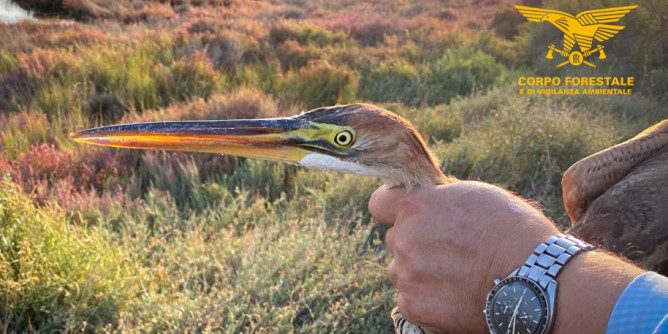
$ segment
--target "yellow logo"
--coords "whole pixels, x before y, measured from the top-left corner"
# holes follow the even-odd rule
[[[574,66],[586,65],[596,68],[595,64],[586,59],[597,52],[600,59],[605,59],[604,47],[601,43],[611,38],[624,28],[624,26],[608,24],[616,22],[638,5],[585,11],[574,16],[561,11],[523,6],[514,7],[531,22],[550,22],[564,33],[563,49],[559,50],[555,45],[548,46],[547,59],[553,59],[554,52],[567,59],[555,67],[559,68],[569,63]],[[594,39],[600,43],[592,50],[592,44]],[[580,51],[572,49],[577,41]]]

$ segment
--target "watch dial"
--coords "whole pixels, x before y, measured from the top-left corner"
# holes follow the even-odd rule
[[[491,301],[489,317],[497,331],[501,333],[514,334],[531,334],[540,333],[544,327],[544,321],[546,314],[546,307],[542,294],[537,287],[519,280],[510,282],[506,285],[499,287]]]

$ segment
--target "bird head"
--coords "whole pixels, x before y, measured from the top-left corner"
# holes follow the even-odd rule
[[[427,148],[424,141],[412,125],[402,118],[384,109],[369,104],[352,104],[319,108],[291,117],[260,119],[205,121],[153,122],[100,127],[76,132],[70,135],[76,142],[105,146],[125,148],[218,153],[250,158],[287,162],[312,168],[379,177],[389,186],[403,186],[410,188],[421,185],[444,184],[447,180],[438,167],[438,163]]]
[[[560,15],[553,13],[548,13],[541,18],[541,22],[553,22],[560,17]]]

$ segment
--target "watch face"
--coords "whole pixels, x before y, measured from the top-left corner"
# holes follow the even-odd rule
[[[547,325],[547,304],[546,295],[540,287],[533,282],[524,278],[516,277],[512,277],[504,280],[498,284],[490,294],[487,301],[486,315],[488,323],[495,333],[514,334],[539,334],[543,332]]]

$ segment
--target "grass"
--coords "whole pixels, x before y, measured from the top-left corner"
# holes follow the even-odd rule
[[[586,155],[613,144],[668,116],[664,106],[666,62],[658,40],[618,36],[605,46],[609,58],[597,70],[612,74],[624,63],[621,75],[634,74],[637,83],[632,96],[527,97],[518,95],[514,83],[519,75],[577,75],[572,68],[559,73],[545,63],[545,40],[559,42],[560,35],[517,19],[508,2],[426,1],[258,1],[251,4],[231,0],[152,2],[64,1],[56,12],[48,2],[26,1],[39,20],[0,26],[0,249],[1,329],[7,332],[150,332],[255,332],[259,333],[326,332],[390,332],[389,312],[396,296],[384,273],[390,257],[383,247],[383,230],[370,219],[365,204],[380,181],[369,178],[304,170],[293,166],[214,155],[122,150],[75,145],[67,136],[74,129],[123,122],[197,119],[255,118],[291,115],[308,108],[357,101],[377,103],[413,121],[442,162],[442,169],[458,178],[477,179],[502,185],[538,202],[562,228],[569,224],[561,203],[560,175],[569,165]],[[655,31],[662,26],[662,5],[652,11],[639,7],[637,16],[628,15],[626,31]],[[577,12],[583,5],[576,1],[546,2],[545,7]],[[654,50],[644,55],[632,50]]]
[[[2,256],[0,260],[1,291],[3,299],[0,314],[4,331],[17,332],[36,330],[47,332],[56,331],[79,331],[97,327],[117,320],[120,314],[127,310],[130,300],[138,295],[140,287],[137,283],[141,280],[142,272],[131,260],[129,254],[113,241],[107,230],[68,224],[62,212],[54,208],[39,209],[34,207],[26,196],[20,193],[19,189],[6,178],[2,182],[3,189],[0,193],[0,251]]]

